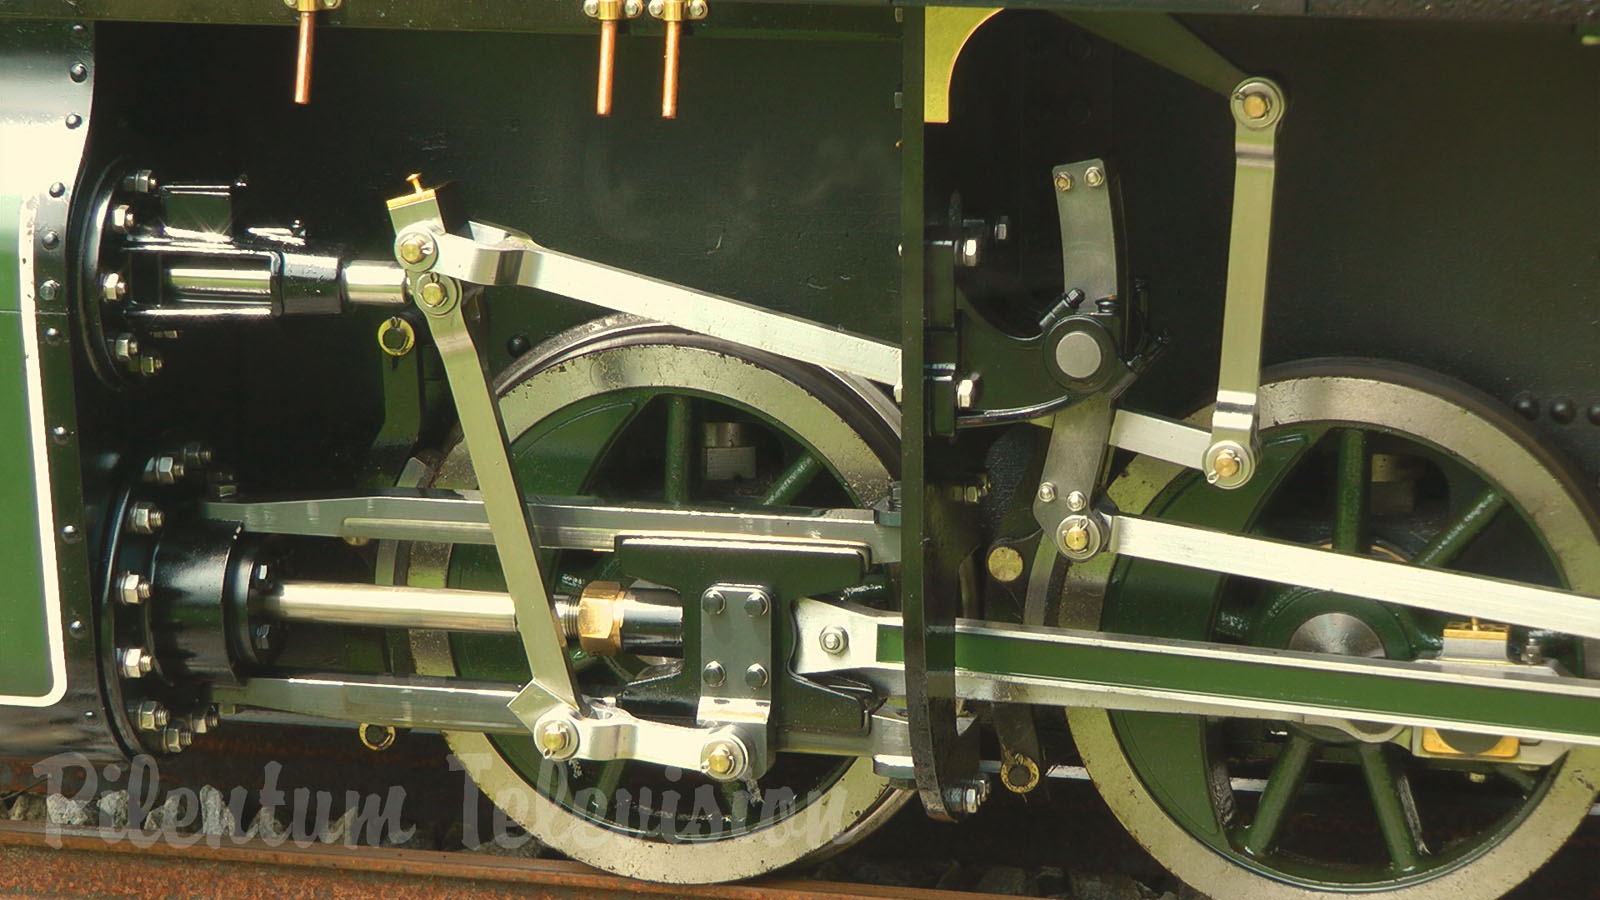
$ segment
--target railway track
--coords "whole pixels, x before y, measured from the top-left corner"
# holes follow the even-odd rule
[[[176,847],[147,833],[148,843],[133,838],[111,842],[93,831],[52,828],[34,823],[0,824],[0,897],[115,897],[130,900],[183,900],[187,898],[309,898],[345,900],[445,900],[456,897],[554,900],[706,898],[710,900],[977,900],[998,895],[890,886],[775,879],[732,885],[674,886],[637,881],[611,875],[565,860],[490,857],[467,853],[336,846],[271,847],[257,840],[223,847]]]

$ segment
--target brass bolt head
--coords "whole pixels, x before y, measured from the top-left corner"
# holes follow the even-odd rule
[[[569,723],[553,720],[542,725],[538,734],[538,743],[542,754],[548,757],[560,757],[574,749],[576,734]]]
[[[1214,471],[1219,479],[1230,479],[1237,475],[1240,469],[1240,460],[1237,452],[1230,448],[1225,448],[1217,454],[1213,464]]]
[[[444,303],[447,298],[447,292],[443,284],[437,281],[429,281],[422,283],[419,293],[420,298],[427,306],[436,307]]]
[[[1088,548],[1090,536],[1085,523],[1081,521],[1075,521],[1066,528],[1062,535],[1063,544],[1070,550],[1074,552],[1082,552]]]
[[[1092,188],[1098,188],[1105,184],[1105,173],[1101,168],[1092,166],[1085,170],[1084,177],[1085,184]]]
[[[1263,93],[1246,93],[1241,100],[1241,110],[1246,117],[1253,120],[1259,120],[1267,116],[1271,108],[1270,101]]]
[[[1070,174],[1065,172],[1059,172],[1054,177],[1054,184],[1056,191],[1064,193],[1070,191],[1074,183]]]
[[[1021,554],[1012,546],[999,546],[991,550],[986,561],[989,574],[999,582],[1009,584],[1021,577],[1024,569],[1024,561]]]
[[[733,775],[738,763],[737,754],[732,746],[725,742],[718,741],[706,751],[703,763],[703,767],[706,773],[716,778],[727,778]]]
[[[434,252],[433,242],[426,236],[421,234],[410,234],[399,245],[399,254],[402,261],[408,264],[417,264]]]

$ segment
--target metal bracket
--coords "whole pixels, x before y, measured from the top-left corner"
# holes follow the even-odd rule
[[[732,726],[743,736],[752,776],[764,772],[771,762],[768,737],[774,679],[773,662],[774,612],[772,595],[763,587],[755,585],[715,584],[702,593],[700,622],[702,670],[698,722],[701,726]]]
[[[1086,398],[1056,414],[1052,421],[1051,437],[1033,504],[1034,517],[1061,555],[1074,560],[1086,559],[1098,553],[1103,545],[1107,530],[1098,513],[1091,508],[1099,487],[1100,477],[1106,460],[1114,413],[1111,399],[1102,393]]]
[[[1054,167],[1052,171],[1052,184],[1055,190],[1060,226],[1065,292],[1078,290],[1089,304],[1118,295],[1120,274],[1110,180],[1105,162],[1099,158]]]
[[[1261,454],[1257,434],[1257,399],[1267,283],[1275,173],[1275,138],[1287,106],[1282,90],[1269,79],[1253,77],[1243,80],[1231,94],[1230,107],[1235,123],[1236,169],[1217,398],[1213,413],[1210,444],[1205,453],[1202,467],[1208,481],[1222,488],[1237,488],[1249,482]]]

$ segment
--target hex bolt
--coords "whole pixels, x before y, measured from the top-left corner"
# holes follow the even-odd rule
[[[1038,488],[1037,495],[1039,500],[1046,503],[1050,503],[1055,501],[1057,496],[1057,490],[1055,484],[1047,481],[1041,483]]]
[[[1070,191],[1074,184],[1072,176],[1066,172],[1059,172],[1054,177],[1054,185],[1057,191],[1063,193]]]
[[[708,615],[719,615],[726,609],[726,597],[718,590],[714,588],[707,590],[702,594],[701,605],[702,611]]]
[[[121,333],[114,338],[112,344],[112,354],[120,362],[131,367],[138,364],[139,344],[136,336],[130,333]]]
[[[624,16],[627,18],[637,18],[643,13],[643,4],[642,0],[625,0],[623,7]]]
[[[1104,171],[1100,168],[1095,166],[1091,166],[1085,170],[1083,178],[1086,185],[1092,188],[1097,188],[1103,186],[1106,180]]]
[[[187,730],[176,726],[168,726],[161,731],[161,747],[169,754],[181,753],[192,741],[192,737]]]
[[[150,377],[160,373],[164,366],[164,359],[158,353],[149,353],[139,356],[137,368],[140,375]]]
[[[198,442],[189,442],[183,447],[182,454],[185,464],[195,468],[202,468],[209,465],[213,458],[213,450],[206,445]]]
[[[546,723],[539,728],[538,741],[540,751],[546,758],[557,759],[569,759],[577,750],[578,734],[575,728],[570,722],[563,720],[554,720]]]
[[[959,242],[957,246],[956,263],[962,267],[975,267],[979,263],[981,255],[981,242],[975,238],[969,238]]]
[[[760,688],[766,686],[769,680],[769,673],[765,666],[758,663],[750,665],[746,670],[745,675],[745,680],[747,685],[752,688]]]
[[[598,0],[584,0],[582,7],[584,14],[588,17],[593,18],[598,16],[599,8],[599,4]]]
[[[128,606],[137,606],[148,600],[151,595],[151,583],[143,576],[134,572],[123,572],[117,577],[118,593],[121,604]]]
[[[956,407],[960,409],[971,409],[975,402],[977,383],[976,378],[964,378],[957,383],[955,394]]]
[[[689,0],[687,7],[687,14],[689,18],[697,20],[706,18],[708,14],[708,6],[705,0]]]
[[[712,687],[718,687],[724,683],[726,676],[725,668],[718,662],[714,660],[705,664],[702,670],[702,679],[705,684]]]
[[[770,608],[770,602],[765,592],[761,591],[753,591],[748,593],[744,601],[744,608],[748,616],[755,618],[766,615]]]
[[[153,658],[144,648],[136,647],[118,649],[117,657],[119,674],[126,679],[137,679],[151,672],[153,667]]]
[[[135,193],[146,194],[153,193],[159,185],[151,169],[141,169],[124,176],[121,181],[120,186],[123,190]]]
[[[114,303],[123,301],[127,294],[127,282],[119,272],[109,272],[101,280],[102,298],[105,302]]]
[[[1068,493],[1066,500],[1067,505],[1069,509],[1074,512],[1080,512],[1086,508],[1087,504],[1087,498],[1082,492],[1074,490]]]
[[[213,704],[206,709],[203,718],[208,730],[216,729],[221,724],[220,711],[217,705]]]
[[[154,700],[144,700],[137,706],[134,716],[138,729],[147,732],[154,732],[166,727],[170,718],[168,710],[161,704]]]
[[[406,235],[399,243],[398,248],[400,259],[408,265],[418,264],[434,253],[435,249],[432,240],[424,234],[414,233]]]
[[[152,459],[147,465],[144,474],[144,481],[167,485],[171,485],[182,479],[186,473],[186,468],[182,460],[175,456],[165,454]]]
[[[136,224],[136,218],[130,206],[126,204],[119,204],[110,210],[108,226],[112,232],[126,235],[132,231]]]
[[[826,653],[833,655],[843,654],[848,647],[848,633],[843,627],[836,625],[825,626],[819,635],[819,644]]]
[[[134,532],[140,534],[153,534],[164,526],[164,514],[155,504],[145,501],[139,501],[130,506],[127,515],[127,526]]]

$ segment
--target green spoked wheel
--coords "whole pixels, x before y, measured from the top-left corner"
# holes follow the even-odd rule
[[[898,413],[876,389],[843,376],[628,317],[608,317],[557,336],[524,356],[495,382],[522,489],[533,494],[594,496],[614,504],[649,502],[720,509],[783,506],[868,506],[886,496],[898,454]],[[496,805],[544,843],[574,858],[613,872],[656,881],[691,883],[736,880],[846,846],[892,814],[909,797],[872,772],[872,760],[783,753],[759,782],[722,784],[696,773],[634,761],[548,763],[528,738],[452,732],[446,739],[474,781]],[[516,637],[412,632],[411,648],[418,672],[499,681],[526,681],[529,671]],[[408,583],[503,591],[497,559],[489,547],[412,545],[405,575]],[[608,696],[651,666],[672,665],[670,660],[625,654],[610,658],[590,657],[573,642],[568,660],[585,695]],[[552,593],[576,595],[587,582],[618,577],[610,554],[567,551],[544,554]],[[474,479],[464,445],[449,451],[429,483],[441,487],[473,487]],[[875,602],[894,602],[885,590]]]
[[[1068,719],[1085,765],[1110,807],[1151,854],[1189,884],[1216,898],[1277,898],[1353,892],[1398,897],[1491,898],[1520,883],[1562,844],[1595,800],[1600,751],[1521,746],[1518,760],[1414,755],[1410,730],[1355,726],[1354,731],[1243,719],[1073,710]],[[1264,452],[1259,474],[1243,489],[1221,492],[1190,471],[1146,458],[1135,459],[1109,490],[1124,511],[1424,565],[1595,592],[1600,589],[1600,544],[1585,493],[1564,466],[1487,398],[1430,372],[1388,364],[1329,359],[1274,370],[1260,395]],[[1438,651],[1447,617],[1356,598],[1135,561],[1107,559],[1082,566],[1070,580],[1101,604],[1067,604],[1066,625],[1133,634],[1218,641],[1357,656],[1411,659]],[[1515,629],[1506,644],[1514,658],[1529,642],[1573,672],[1585,671],[1581,641]],[[1444,735],[1460,749],[1483,753],[1463,736]]]

